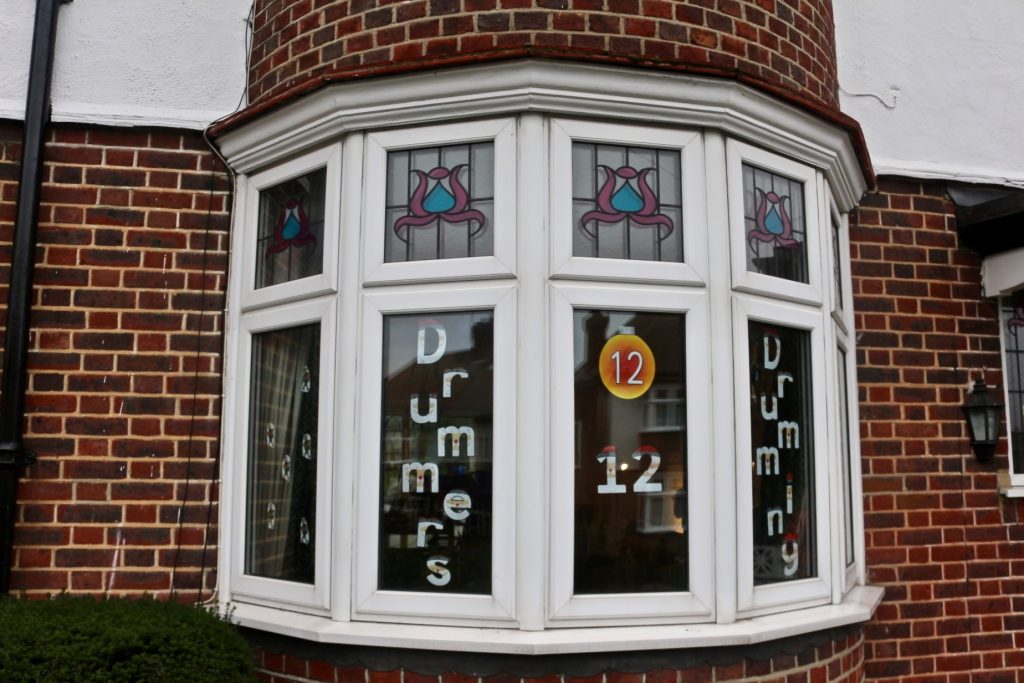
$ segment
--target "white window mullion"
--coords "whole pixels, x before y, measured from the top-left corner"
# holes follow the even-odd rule
[[[733,623],[736,613],[737,560],[736,491],[735,487],[736,471],[734,426],[733,395],[733,367],[732,346],[728,343],[711,343],[711,403],[713,407],[710,452],[713,456],[714,480],[714,569],[717,622]],[[727,226],[729,222],[729,196],[727,189],[726,147],[724,135],[710,130],[704,135],[708,226]],[[713,340],[730,340],[733,334],[732,317],[730,312],[731,288],[731,274],[727,259],[725,267],[711,268],[709,272],[710,324],[709,337]],[[726,258],[730,251],[729,230],[713,229],[708,231],[708,252]]]
[[[524,114],[519,121],[519,183],[517,239],[518,261],[519,330],[518,347],[521,358],[532,360],[517,364],[518,393],[515,401],[518,428],[516,462],[518,483],[516,529],[517,562],[516,567],[516,612],[519,628],[525,630],[542,630],[546,621],[547,595],[546,590],[550,509],[548,505],[548,441],[546,436],[550,428],[549,395],[547,381],[550,365],[546,336],[535,331],[536,323],[547,319],[547,301],[545,279],[548,267],[545,250],[537,250],[537,245],[547,245],[548,216],[545,210],[548,182],[545,170],[546,126],[540,114]]]
[[[358,307],[360,284],[360,237],[363,149],[363,133],[353,133],[343,139],[342,164],[341,207],[338,246],[339,296],[336,305],[343,333],[339,335],[336,343],[337,363],[335,387],[355,387],[358,381],[359,336]],[[354,503],[357,459],[356,422],[357,391],[338,391],[333,411],[334,422],[337,426],[333,452],[336,472],[333,484],[335,507],[333,530],[334,539],[332,613],[334,620],[349,621],[351,613],[354,533],[352,525],[336,521],[355,518]]]

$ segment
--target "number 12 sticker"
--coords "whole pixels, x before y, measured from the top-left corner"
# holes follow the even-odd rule
[[[655,361],[653,353],[645,341],[631,331],[627,333],[616,334],[607,341],[602,349],[599,359],[599,370],[602,381],[607,390],[618,398],[627,399],[635,399],[646,393],[652,385],[655,374]]]

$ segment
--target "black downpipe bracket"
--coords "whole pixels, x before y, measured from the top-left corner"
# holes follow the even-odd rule
[[[12,565],[18,482],[24,468],[35,460],[35,455],[26,450],[23,440],[30,312],[40,195],[44,167],[43,156],[50,115],[50,92],[58,10],[60,5],[71,0],[37,0],[23,133],[21,164],[10,272],[2,379],[0,386],[0,596],[9,592]]]

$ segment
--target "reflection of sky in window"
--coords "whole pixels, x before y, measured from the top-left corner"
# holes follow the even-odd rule
[[[416,364],[417,335],[421,322],[439,322],[439,318],[428,315],[397,315],[389,316],[393,343],[385,343],[385,350],[389,356],[385,359],[386,374],[395,375],[407,367]],[[469,312],[470,319],[462,318],[459,325],[452,325],[450,318],[444,326],[446,333],[446,345],[445,356],[467,351],[472,348],[472,325],[480,321],[479,313]],[[436,347],[437,337],[432,333],[428,333],[426,341],[427,352],[433,351]],[[484,313],[488,318],[491,313]]]
[[[627,327],[631,327],[635,313],[629,312],[616,313],[618,312],[605,311],[609,318],[609,322],[605,332],[606,338],[615,333],[621,332],[618,328],[623,326]],[[586,361],[586,334],[574,335],[574,368],[579,369]]]

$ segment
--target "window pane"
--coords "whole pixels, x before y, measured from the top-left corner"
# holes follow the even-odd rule
[[[283,283],[323,273],[323,249],[326,170],[321,169],[261,191],[260,197],[255,288],[260,288]]]
[[[833,219],[831,223],[832,233],[833,268],[834,286],[834,290],[836,299],[834,308],[837,310],[843,310],[844,294],[842,282],[841,267],[841,236],[839,224]]]
[[[838,353],[839,361],[839,404],[841,425],[842,451],[842,457],[843,491],[845,515],[844,537],[845,541],[845,564],[849,567],[855,560],[853,521],[853,510],[850,441],[850,417],[848,403],[847,354],[840,349]]]
[[[576,424],[574,594],[587,594],[685,591],[688,587],[687,500],[684,391],[685,381],[685,318],[682,314],[586,310],[575,310],[574,315],[575,380],[574,411]]]
[[[808,283],[805,217],[802,183],[743,163],[743,189],[748,271]]]
[[[671,150],[576,142],[572,146],[573,226],[573,256],[675,262],[683,262],[681,175],[681,160],[679,150]]]
[[[1005,374],[1009,401],[1008,412],[1014,474],[1024,474],[1024,293],[1018,292],[1011,298],[1003,298],[1003,313],[1004,331],[1006,335],[1005,349],[1006,355],[1004,370]]]
[[[384,322],[382,416],[381,501],[379,551],[379,589],[397,590],[491,594],[492,499],[493,313],[489,311],[386,316]]]
[[[399,262],[493,255],[494,161],[494,143],[486,142],[388,152],[387,168],[385,262]]]
[[[253,575],[306,583],[314,583],[316,486],[318,419],[320,324],[310,325],[253,335],[252,390],[249,417],[248,505],[246,548],[246,573]]]
[[[754,585],[761,585],[816,576],[812,401],[810,362],[810,333],[754,321],[749,321],[749,358],[750,362],[753,507]]]

